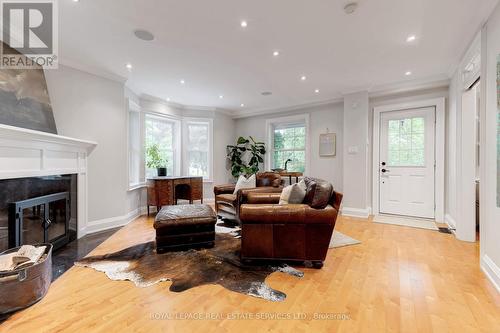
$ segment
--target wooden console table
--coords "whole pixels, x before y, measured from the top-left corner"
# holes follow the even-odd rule
[[[292,177],[296,177],[295,178],[297,184],[299,181],[299,177],[302,177],[303,175],[303,173],[301,172],[294,172],[282,171],[278,173],[283,177],[289,177],[289,183],[291,186],[292,182]]]
[[[194,200],[199,200],[203,203],[203,177],[155,177],[147,179],[147,210],[149,216],[149,206],[156,206],[158,212],[162,206],[169,205],[176,205],[178,199],[184,199],[189,200],[190,204],[192,204]]]

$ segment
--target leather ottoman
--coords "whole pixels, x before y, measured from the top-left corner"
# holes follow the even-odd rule
[[[199,204],[193,205],[184,205],[166,206],[162,208],[155,218],[154,227],[156,231],[156,245],[157,253],[163,253],[168,251],[181,250],[192,248],[196,248],[213,247],[215,240],[215,226],[217,218],[213,210],[209,205]]]

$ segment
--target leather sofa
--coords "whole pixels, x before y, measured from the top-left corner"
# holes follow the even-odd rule
[[[240,205],[246,202],[247,195],[252,192],[281,193],[284,182],[279,173],[271,172],[262,172],[256,174],[256,188],[250,189],[241,189],[234,195],[235,185],[237,184],[231,184],[219,185],[214,187],[216,213],[221,218],[239,223],[239,209]]]
[[[278,205],[280,194],[276,193],[249,193],[245,204],[241,205],[239,213],[242,229],[241,261],[248,261],[265,259],[289,261],[311,261],[315,268],[321,268],[326,257],[341,203],[343,194],[333,191],[328,191],[330,196],[326,207],[321,209],[311,208],[309,204],[298,204]],[[321,195],[326,195],[324,191]]]

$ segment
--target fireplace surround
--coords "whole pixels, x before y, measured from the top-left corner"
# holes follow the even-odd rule
[[[32,185],[30,188],[28,180],[25,190],[27,195],[8,201],[12,203],[36,197],[64,192],[73,192],[74,202],[71,207],[72,213],[69,223],[78,224],[75,231],[78,238],[84,237],[88,224],[88,210],[87,201],[88,191],[87,184],[88,174],[87,163],[88,157],[95,148],[98,143],[58,135],[0,124],[0,185],[4,191],[6,184],[19,181],[23,184],[27,179],[45,182],[63,177],[70,177],[74,183],[70,189],[56,189],[45,192],[39,191],[39,187]],[[0,242],[2,235],[6,235],[8,223],[0,223]],[[10,190],[17,194],[22,188],[14,184]]]

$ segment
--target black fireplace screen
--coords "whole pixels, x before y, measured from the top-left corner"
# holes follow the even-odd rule
[[[9,204],[9,248],[20,246],[25,244],[52,243],[55,249],[65,245],[69,242],[70,200],[70,192],[61,192],[20,201]]]

